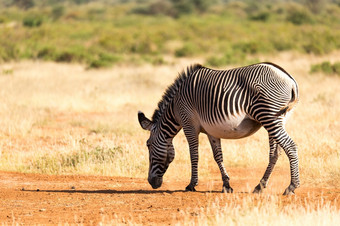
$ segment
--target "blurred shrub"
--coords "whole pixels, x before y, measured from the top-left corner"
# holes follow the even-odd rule
[[[160,0],[153,2],[148,5],[140,6],[137,7],[132,10],[132,13],[150,15],[166,15],[174,17],[176,15],[175,10],[171,2],[163,0]]]
[[[18,6],[18,7],[26,10],[35,6],[34,0],[13,0],[13,3],[11,4]]]
[[[6,18],[2,16],[0,16],[0,24],[4,23],[6,20]]]
[[[77,4],[85,4],[90,2],[92,0],[70,0]]]
[[[233,45],[233,49],[235,49],[243,53],[245,53],[254,54],[259,52],[261,48],[260,46],[260,42],[258,42],[254,40],[250,41],[246,41],[238,42]]]
[[[295,4],[289,7],[287,11],[287,18],[286,16],[287,21],[288,21],[296,25],[299,25],[311,23],[313,22],[313,15],[305,8],[299,5]]]
[[[149,4],[145,6],[139,6],[133,9],[132,12],[140,14],[159,15],[159,14],[166,15],[174,17],[178,17],[183,15],[190,14],[194,12],[197,12],[202,13],[207,11],[214,2],[215,1],[207,0],[156,0],[158,1],[154,1]]]
[[[235,64],[244,63],[246,60],[246,54],[240,51],[230,50],[223,55],[221,56],[212,56],[207,59],[206,62],[207,65],[215,67],[224,66],[230,64]]]
[[[271,45],[272,43],[274,49],[278,51],[284,51],[291,50],[296,48],[296,43],[292,38],[288,38],[283,34],[276,34],[276,35],[272,37],[271,41]]]
[[[99,68],[111,66],[115,63],[120,62],[122,58],[118,56],[111,54],[102,52],[98,54],[93,58],[88,61],[88,68]]]
[[[312,64],[310,72],[312,73],[321,72],[327,74],[335,74],[340,76],[340,62],[335,62],[337,63],[332,64],[328,61],[324,61],[324,62],[317,64]]]
[[[326,3],[327,0],[304,0],[304,2],[309,9],[312,13],[317,14],[321,13],[324,9],[326,5],[327,1]]]
[[[249,15],[249,19],[251,20],[262,21],[264,22],[269,20],[271,14],[267,11],[260,11],[262,12],[257,12]]]
[[[183,47],[179,48],[175,51],[175,56],[178,57],[186,57],[196,55],[194,54],[198,52],[198,51],[194,44],[189,42],[183,45]]]
[[[166,62],[163,57],[159,55],[153,56],[148,55],[144,55],[141,60],[143,60],[139,63],[143,64],[144,63],[149,63],[153,65],[161,65],[166,63]]]
[[[53,20],[57,20],[64,15],[65,10],[64,6],[60,5],[59,6],[55,6],[53,7],[51,12],[51,16]]]
[[[316,28],[306,33],[302,44],[303,50],[307,53],[312,53],[317,54],[319,55],[328,53],[335,49],[339,48],[339,44],[340,44],[337,40],[336,33],[337,33],[334,29],[334,31],[325,30],[324,28],[316,29]]]
[[[86,18],[90,20],[102,20],[104,17],[106,12],[106,8],[104,7],[97,7],[93,8],[90,8],[87,12]]]
[[[27,27],[39,27],[43,22],[43,17],[41,15],[34,13],[30,13],[32,14],[29,14],[23,18],[23,25]]]
[[[311,42],[303,45],[303,50],[307,53],[313,53],[319,55],[324,54],[325,52],[325,50],[322,45],[319,44],[321,43]]]
[[[56,53],[57,55],[56,51],[57,51],[55,47],[49,46],[43,46],[45,47],[41,47],[41,49],[38,49],[37,54],[37,56],[36,57],[40,59],[49,60],[55,60],[56,58]]]
[[[0,62],[1,60],[6,61],[15,60],[19,58],[20,52],[20,51],[18,47],[17,43],[13,42],[10,41],[12,40],[0,40]]]
[[[67,51],[63,51],[59,53],[58,53],[55,59],[55,61],[60,62],[70,62],[75,61],[76,57],[76,54],[70,51],[66,50]]]
[[[67,13],[65,16],[66,19],[73,20],[77,20],[82,18],[82,16],[80,12],[78,11],[74,11]]]

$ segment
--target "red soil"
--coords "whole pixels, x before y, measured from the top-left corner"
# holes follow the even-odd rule
[[[191,214],[194,218],[195,214],[194,208],[205,208],[213,203],[218,197],[220,206],[229,202],[242,201],[242,197],[253,196],[259,200],[264,197],[249,193],[257,183],[262,173],[259,169],[227,169],[232,178],[231,185],[234,189],[234,194],[221,194],[221,181],[201,181],[197,188],[198,192],[182,192],[188,182],[167,180],[166,175],[164,184],[160,189],[152,190],[146,179],[93,176],[58,176],[4,172],[0,172],[0,222],[10,224],[14,223],[37,224],[77,223],[96,224],[100,222],[123,222],[132,221],[137,223],[150,224],[158,223],[170,224],[184,218],[183,211]],[[269,186],[263,194],[272,194],[280,199],[280,205],[298,202],[303,205],[307,204],[330,201],[340,210],[340,189],[304,187],[297,189],[295,197],[285,197],[281,195],[289,181],[288,172],[278,169],[273,174]]]

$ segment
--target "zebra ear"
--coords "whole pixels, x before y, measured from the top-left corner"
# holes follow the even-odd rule
[[[150,131],[153,123],[152,121],[145,117],[144,112],[143,114],[140,110],[138,113],[138,119],[140,124],[143,129]]]

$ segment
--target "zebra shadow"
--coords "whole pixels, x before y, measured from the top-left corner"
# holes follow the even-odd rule
[[[140,190],[142,189],[134,190],[115,190],[111,189],[103,190],[90,190],[64,189],[66,190],[58,189],[51,189],[53,190],[46,189],[42,190],[38,189],[34,190],[30,190],[22,189],[23,192],[33,192],[54,193],[73,193],[94,194],[165,194],[184,193],[193,193],[191,192],[183,190]],[[206,191],[198,191],[192,192],[195,193],[217,193],[222,194],[221,191],[213,191],[210,190]]]

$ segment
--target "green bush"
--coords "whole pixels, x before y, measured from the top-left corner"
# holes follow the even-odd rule
[[[249,15],[249,19],[252,20],[258,21],[262,21],[264,22],[269,20],[271,14],[267,11],[260,11],[262,12],[257,12]]]
[[[240,64],[246,62],[246,55],[244,52],[235,50],[231,50],[227,52],[222,56],[212,56],[207,59],[206,62],[207,65],[215,67],[223,66],[231,64]]]
[[[103,53],[100,53],[96,56],[88,61],[88,68],[97,68],[108,67],[120,61],[121,61],[122,58],[118,56],[112,54],[101,52]]]
[[[287,21],[288,21],[296,25],[299,25],[311,23],[313,22],[313,17],[311,13],[305,8],[301,7],[292,7],[288,10],[287,15]]]
[[[6,40],[3,42],[2,43],[0,39],[0,61],[2,60],[7,61],[14,60],[18,59],[20,55],[20,51],[17,43],[10,42],[10,40]]]
[[[137,7],[132,10],[132,13],[150,15],[166,15],[174,17],[176,14],[175,10],[173,6],[169,1],[159,0],[154,2],[153,2],[150,4],[146,6],[147,5],[139,6]]]
[[[59,6],[55,6],[53,7],[51,12],[51,16],[53,20],[57,20],[64,15],[65,10],[64,6],[60,5]]]
[[[4,23],[6,20],[6,18],[2,16],[0,16],[0,24]]]
[[[335,74],[340,75],[340,62],[337,62],[333,64],[333,70]]]
[[[321,72],[329,75],[331,74],[335,74],[340,75],[340,62],[335,62],[337,63],[332,64],[328,61],[324,61],[324,62],[317,64],[313,64],[311,67],[311,68],[310,72],[313,73]]]
[[[303,50],[307,53],[313,53],[319,55],[320,55],[325,53],[325,48],[321,45],[320,44],[320,43],[315,42],[311,42],[303,45]]]
[[[49,60],[55,60],[56,58],[57,53],[57,49],[53,46],[45,46],[40,49],[38,49],[36,57],[40,59]]]
[[[243,53],[254,54],[259,52],[260,50],[259,42],[253,41],[241,41],[243,42],[238,42],[233,45],[233,49],[234,49]]]
[[[30,14],[26,16],[25,16],[23,20],[23,25],[27,27],[37,27],[41,26],[41,25],[43,22],[43,17],[41,15],[35,14]]]
[[[198,52],[197,49],[194,44],[190,43],[187,43],[182,46],[184,47],[178,48],[175,52],[175,56],[178,57],[186,57],[196,55],[194,54]]]

